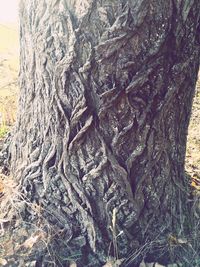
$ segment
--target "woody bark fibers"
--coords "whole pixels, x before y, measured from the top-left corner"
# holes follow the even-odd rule
[[[56,239],[52,244],[60,260],[57,265],[67,263],[66,259],[78,254],[77,262],[78,266],[102,266],[106,261],[108,254],[116,256],[116,243],[112,232],[113,218],[116,211],[116,227],[117,242],[119,258],[127,257],[148,241],[153,240],[160,235],[166,236],[184,222],[184,197],[186,197],[186,182],[184,176],[184,163],[187,131],[199,63],[199,38],[200,0],[194,0],[29,0],[20,2],[20,35],[21,51],[19,112],[11,147],[11,169],[21,186],[22,191],[30,201],[42,206],[43,214],[49,223],[62,230],[64,243]],[[47,266],[45,252],[41,253],[42,266]],[[34,215],[27,211],[27,218],[34,221]]]

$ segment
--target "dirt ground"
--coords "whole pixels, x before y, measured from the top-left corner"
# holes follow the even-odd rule
[[[11,125],[14,123],[16,116],[17,97],[18,91],[18,84],[19,62],[19,34],[17,28],[17,26],[13,25],[4,25],[0,24],[0,40],[1,38],[0,47],[0,130],[7,125]],[[0,136],[2,136],[1,132]]]

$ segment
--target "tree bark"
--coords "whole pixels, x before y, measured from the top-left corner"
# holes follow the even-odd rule
[[[30,201],[41,206],[44,218],[57,229],[62,230],[62,237],[51,240],[51,247],[56,253],[58,261],[56,266],[60,266],[78,254],[77,261],[78,266],[101,266],[107,261],[108,255],[127,259],[126,263],[131,262],[132,266],[136,266],[148,249],[156,251],[155,240],[167,239],[169,234],[182,232],[186,218],[187,181],[184,175],[184,164],[187,132],[200,58],[199,38],[200,0],[134,0],[130,1],[104,0],[22,0],[20,4],[20,34],[21,52],[19,113],[10,149],[11,159],[11,171],[21,186],[21,190]],[[43,251],[37,266],[48,266],[48,251]],[[37,216],[27,207],[26,220],[35,221]],[[133,254],[143,247],[139,257]]]

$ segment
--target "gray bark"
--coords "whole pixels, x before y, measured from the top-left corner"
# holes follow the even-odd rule
[[[60,260],[79,254],[77,261],[78,266],[102,266],[106,261],[109,254],[132,261],[131,266],[137,266],[140,257],[133,261],[134,252],[146,244],[151,244],[148,249],[155,250],[153,240],[165,239],[171,233],[182,231],[186,216],[185,198],[187,198],[187,182],[184,176],[184,165],[187,131],[200,57],[199,38],[200,0],[194,0],[129,0],[118,1],[114,0],[22,0],[20,6],[21,31],[20,36],[21,47],[20,88],[19,113],[10,149],[11,159],[11,170],[20,184],[22,191],[29,200],[42,206],[43,214],[47,221],[57,229],[63,229],[62,239],[52,240],[51,247],[60,259],[55,266],[62,266],[60,262],[67,264],[67,260]],[[47,252],[43,251],[40,256],[40,266],[52,266],[45,263],[48,259]],[[36,215],[27,208],[26,219],[34,221]],[[111,230],[115,211],[116,215],[115,229]]]

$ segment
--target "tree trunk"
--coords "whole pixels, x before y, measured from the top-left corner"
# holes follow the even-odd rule
[[[42,216],[54,229],[61,230],[63,234],[51,239],[50,246],[56,257],[56,266],[62,266],[75,256],[78,266],[103,266],[109,256],[125,258],[135,267],[149,248],[149,254],[156,249],[155,240],[167,239],[167,235],[180,233],[183,229],[186,218],[187,181],[184,175],[184,165],[187,131],[199,64],[200,52],[198,35],[200,15],[200,0],[194,0],[131,0],[65,0],[21,0],[20,7],[21,30],[20,34],[21,52],[19,113],[10,149],[11,157],[11,171],[21,185],[21,189],[29,201],[42,207]],[[47,250],[40,252],[40,262],[37,266],[51,266]],[[25,219],[34,222],[37,218],[37,214],[27,207]],[[142,252],[138,258],[136,251]]]

